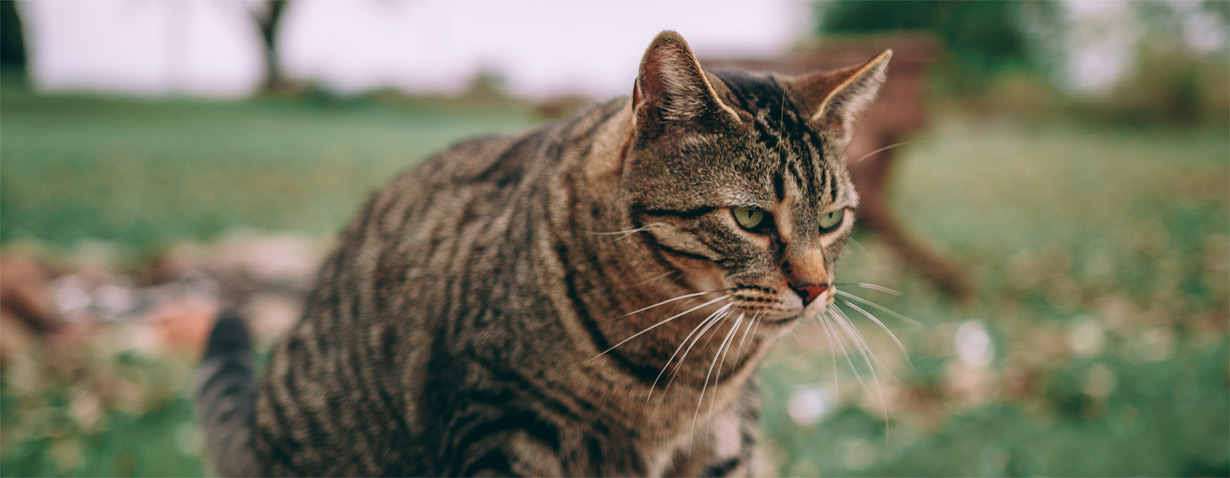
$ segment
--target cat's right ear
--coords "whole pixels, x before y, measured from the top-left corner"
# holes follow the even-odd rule
[[[641,62],[632,97],[633,119],[637,132],[649,137],[656,137],[668,130],[671,126],[699,120],[740,121],[736,112],[720,100],[685,40],[674,31],[663,31],[655,38],[646,51]]]
[[[886,50],[864,63],[826,72],[819,72],[789,79],[786,85],[811,113],[810,123],[816,127],[834,134],[845,142],[849,141],[853,133],[853,119],[868,107],[876,96],[886,77],[887,67],[892,54],[892,50]]]

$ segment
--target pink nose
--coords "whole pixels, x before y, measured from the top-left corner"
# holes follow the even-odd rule
[[[792,283],[791,287],[800,297],[803,301],[804,306],[808,305],[823,293],[829,288],[829,284],[818,284],[802,283],[800,284]]]

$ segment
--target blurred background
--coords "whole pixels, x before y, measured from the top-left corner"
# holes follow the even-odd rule
[[[0,473],[4,475],[193,476],[209,473],[201,461],[201,433],[187,400],[191,374],[218,303],[231,291],[242,290],[263,352],[296,317],[315,268],[367,194],[432,152],[472,134],[515,131],[567,115],[585,103],[629,93],[642,50],[660,29],[675,29],[687,38],[704,64],[796,72],[854,64],[889,46],[896,51],[883,97],[867,116],[850,155],[866,202],[863,221],[840,266],[841,281],[872,283],[895,292],[845,287],[875,305],[842,306],[867,344],[831,342],[818,324],[800,324],[762,367],[768,456],[776,473],[789,476],[1036,475],[1230,476],[1230,2],[1062,0],[1019,2],[462,1],[177,0],[0,1]],[[904,352],[862,310],[879,316],[904,345]]]

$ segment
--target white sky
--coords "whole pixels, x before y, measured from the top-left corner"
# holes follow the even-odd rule
[[[532,0],[296,0],[287,9],[280,40],[283,65],[288,76],[318,82],[344,95],[387,86],[417,93],[455,93],[467,88],[478,73],[485,70],[503,77],[510,93],[528,98],[545,98],[571,94],[605,97],[627,94],[644,48],[660,29],[679,30],[702,58],[779,54],[812,29],[811,4],[800,0],[735,1],[731,0]],[[45,91],[88,90],[108,93],[241,97],[255,90],[264,76],[258,33],[249,15],[261,0],[23,0],[17,3],[25,24],[33,79]],[[1067,77],[1077,91],[1095,92],[1106,89],[1131,68],[1131,59],[1144,28],[1132,21],[1127,2],[1111,0],[1063,0],[1074,27],[1070,32]],[[1207,15],[1186,15],[1185,35],[1194,47],[1209,48],[1225,43],[1226,29]],[[1176,10],[1191,10],[1194,2],[1172,2]]]
[[[484,1],[297,0],[288,7],[280,38],[284,71],[291,77],[315,80],[345,94],[380,87],[394,87],[409,91],[454,93],[466,88],[481,70],[500,74],[513,94],[536,98],[575,93],[601,97],[627,94],[642,52],[656,33],[666,28],[680,31],[701,56],[739,56],[780,53],[810,28],[810,4],[798,1],[537,1],[528,2]],[[229,97],[246,95],[258,86],[264,73],[257,30],[248,13],[257,4],[249,0],[93,0],[25,1],[19,4],[29,39],[32,76],[41,88],[54,91],[79,90],[141,94],[179,94]]]

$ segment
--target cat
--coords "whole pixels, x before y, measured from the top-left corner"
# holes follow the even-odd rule
[[[643,56],[631,95],[596,105],[570,118],[514,135],[467,140],[422,162],[373,195],[323,266],[301,319],[273,350],[263,380],[255,381],[248,332],[239,316],[224,314],[214,328],[197,379],[196,403],[214,469],[224,475],[274,475],[583,476],[750,475],[757,467],[759,395],[754,370],[770,346],[801,318],[817,316],[834,301],[834,268],[853,225],[858,199],[842,160],[857,114],[871,102],[885,76],[891,50],[857,66],[799,76],[703,70],[681,35],[666,30],[654,39]]]

